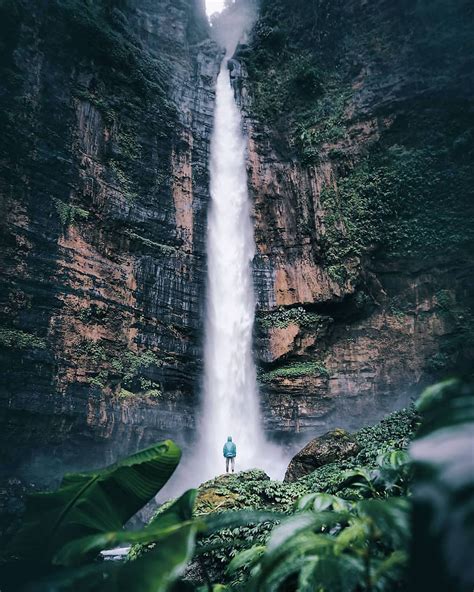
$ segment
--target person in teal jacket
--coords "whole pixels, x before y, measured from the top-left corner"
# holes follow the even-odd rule
[[[229,464],[231,465],[232,473],[234,472],[235,466],[236,448],[236,444],[232,440],[232,436],[228,436],[226,444],[225,442],[223,449],[223,454],[226,460],[226,473],[230,472],[229,471]]]

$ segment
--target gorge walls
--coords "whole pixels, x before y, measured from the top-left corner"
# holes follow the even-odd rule
[[[220,52],[209,36],[203,1],[105,0],[91,3],[80,0],[48,0],[33,3],[12,0],[0,3],[1,40],[0,149],[1,258],[0,325],[1,423],[0,438],[4,477],[24,472],[59,475],[63,466],[97,466],[170,434],[183,441],[193,425],[201,366],[201,330],[205,269],[205,232],[208,195],[208,153]]]
[[[223,54],[210,37],[202,0],[39,0],[0,1],[0,274],[0,451],[3,475],[59,476],[64,468],[101,465],[165,435],[185,444],[194,431],[202,371],[202,326],[206,269],[205,234],[208,198],[208,161],[217,72]],[[474,344],[473,289],[473,83],[472,8],[468,1],[437,0],[435,11],[427,0],[392,2],[385,0],[262,0],[259,20],[234,57],[231,74],[249,138],[248,175],[255,227],[254,283],[257,300],[255,351],[265,427],[281,439],[308,438],[333,426],[357,427],[409,402],[429,381],[472,369]]]
[[[234,75],[246,116],[249,137],[249,183],[255,203],[255,232],[256,240],[255,281],[259,304],[256,343],[267,428],[283,432],[320,432],[335,425],[355,428],[411,401],[429,381],[471,370],[474,351],[473,282],[473,197],[474,85],[471,48],[472,7],[466,2],[403,2],[263,0],[259,19],[249,43],[239,47]]]

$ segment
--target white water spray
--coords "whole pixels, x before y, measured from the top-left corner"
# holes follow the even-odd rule
[[[255,250],[246,175],[246,142],[241,129],[241,117],[230,82],[226,57],[223,61],[217,83],[213,134],[211,141],[210,185],[211,203],[208,221],[207,251],[208,257],[204,392],[201,426],[200,459],[205,465],[203,477],[208,478],[223,472],[224,464],[222,446],[230,434],[237,445],[236,470],[260,467],[275,476],[280,467],[275,466],[277,449],[266,441],[262,429],[255,369],[252,352],[252,335],[255,311],[255,303],[251,265]]]

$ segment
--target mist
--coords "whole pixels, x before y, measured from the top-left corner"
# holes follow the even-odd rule
[[[227,55],[231,56],[239,43],[246,43],[249,34],[254,24],[257,19],[258,13],[259,0],[236,0],[220,13],[215,14],[211,16],[211,35],[220,46],[226,49]]]

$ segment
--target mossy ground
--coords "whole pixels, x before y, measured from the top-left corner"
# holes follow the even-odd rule
[[[250,509],[255,510],[270,510],[292,514],[297,500],[306,494],[314,492],[336,493],[340,496],[354,499],[361,496],[356,489],[341,487],[345,479],[344,472],[355,467],[371,468],[375,466],[376,460],[380,453],[390,450],[402,450],[406,449],[417,428],[419,419],[413,407],[393,413],[374,426],[363,428],[354,434],[360,448],[359,452],[352,458],[322,466],[312,473],[292,483],[271,480],[263,471],[257,469],[226,475],[222,475],[200,486],[194,512],[196,516],[213,514],[230,510]],[[197,570],[204,570],[211,581],[230,582],[225,570],[231,559],[239,552],[254,545],[265,543],[273,527],[272,523],[264,523],[257,526],[249,526],[223,530],[200,541],[199,546],[217,546],[218,550],[209,551],[200,557]],[[135,557],[143,552],[143,547],[134,546],[131,557]],[[171,502],[167,502],[159,509],[157,514],[161,513]],[[237,581],[243,574],[237,574]]]

